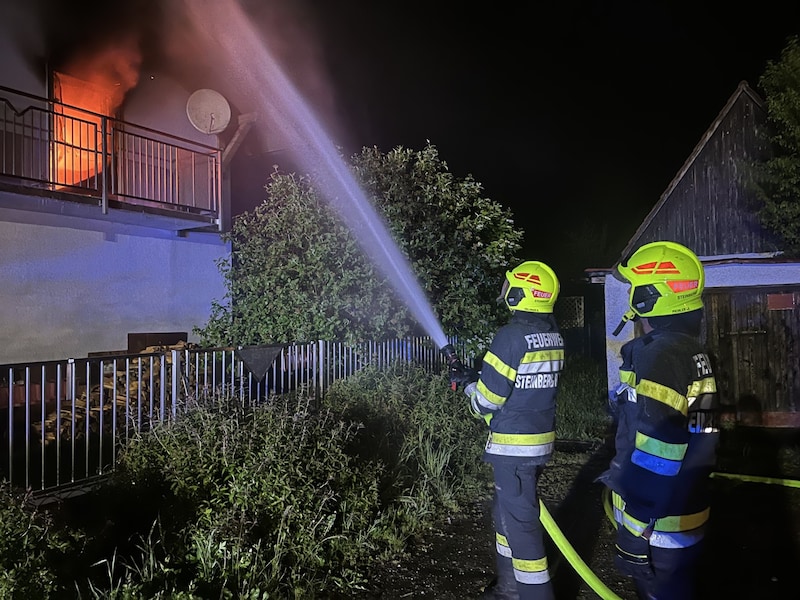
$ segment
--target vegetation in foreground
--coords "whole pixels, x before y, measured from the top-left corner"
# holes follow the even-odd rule
[[[402,555],[414,541],[444,519],[490,493],[490,471],[480,459],[486,433],[483,421],[470,417],[463,394],[451,390],[445,377],[400,362],[385,370],[368,369],[334,384],[318,407],[304,391],[271,399],[263,405],[248,408],[232,398],[192,408],[176,422],[139,435],[123,452],[115,475],[100,490],[56,507],[34,510],[22,497],[3,489],[0,598],[307,598],[346,598],[365,585],[371,570]],[[562,377],[558,437],[583,440],[600,439],[606,428],[604,374],[595,364],[579,360]]]

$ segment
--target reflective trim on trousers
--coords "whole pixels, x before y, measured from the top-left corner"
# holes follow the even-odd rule
[[[515,579],[521,583],[530,584],[540,584],[550,582],[547,559],[546,557],[536,560],[514,559],[506,537],[501,534],[496,532],[496,550],[499,555],[507,558],[511,558],[514,571]]]
[[[512,434],[496,432],[490,432],[485,449],[488,454],[522,457],[532,457],[545,456],[553,453],[554,447],[555,431],[545,433],[535,434]]]
[[[656,531],[652,533],[649,541],[651,546],[662,548],[684,548],[692,546],[700,542],[703,538],[705,534],[705,525],[697,530],[686,532],[668,533]]]
[[[504,557],[508,558],[512,558],[512,553],[510,548],[506,537],[501,534],[496,532],[496,550],[498,554]]]
[[[515,579],[519,582],[526,584],[543,584],[550,581],[549,572],[547,568],[547,557],[536,560],[528,560],[512,559],[514,571]]]
[[[650,535],[650,545],[659,548],[685,548],[693,546],[705,537],[706,529],[705,523],[696,528],[686,531],[665,531],[656,529]],[[614,506],[614,519],[620,526],[641,534],[644,530],[641,522],[631,518],[628,514]]]
[[[507,546],[505,546],[498,542],[496,542],[496,550],[498,554],[506,558],[512,558],[511,549]]]
[[[518,569],[514,569],[514,578],[521,583],[530,584],[540,584],[550,582],[550,574],[546,569],[543,571],[521,571]]]
[[[702,526],[708,521],[710,514],[710,507],[694,513],[661,517],[655,520],[654,529],[661,532],[674,533],[685,532],[697,529]],[[617,493],[612,491],[612,501],[615,511],[620,511],[619,515],[622,521],[618,517],[617,521],[622,522],[634,533],[641,534],[644,530],[648,523],[636,519],[629,514],[625,512],[626,504],[623,498]]]

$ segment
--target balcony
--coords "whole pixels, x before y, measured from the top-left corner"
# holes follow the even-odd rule
[[[6,208],[98,219],[177,231],[195,230],[218,231],[222,228],[221,175],[221,153],[219,149],[71,106],[0,86],[0,208]]]

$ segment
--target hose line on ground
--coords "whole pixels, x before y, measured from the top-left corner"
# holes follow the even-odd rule
[[[622,599],[606,586],[590,569],[565,537],[558,527],[544,504],[540,498],[540,519],[545,529],[551,538],[570,564],[586,583],[602,598],[606,600],[620,600]]]
[[[800,481],[780,478],[767,477],[736,474],[720,472],[713,472],[710,477],[717,477],[731,479],[736,479],[748,482],[757,483],[776,484],[794,488],[800,488]]]
[[[569,563],[587,584],[604,600],[620,600],[622,599],[606,586],[591,570],[572,546],[558,527],[545,505],[540,498],[540,519],[545,529]],[[757,483],[776,484],[794,488],[800,488],[800,481],[787,479],[746,475],[718,472],[712,472],[710,477],[736,479],[747,482]],[[610,498],[610,488],[604,487],[602,494],[602,502],[605,513],[611,524],[616,528],[617,524],[613,514]]]

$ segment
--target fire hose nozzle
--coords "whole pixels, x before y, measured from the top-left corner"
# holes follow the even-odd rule
[[[457,354],[455,348],[450,343],[441,348],[441,352],[451,372],[455,371],[460,372],[464,370],[463,364]],[[457,381],[451,380],[451,389],[456,390],[457,388]]]
[[[460,362],[460,360],[453,345],[447,344],[441,348],[441,352],[444,357],[447,364],[451,365],[455,362]]]

